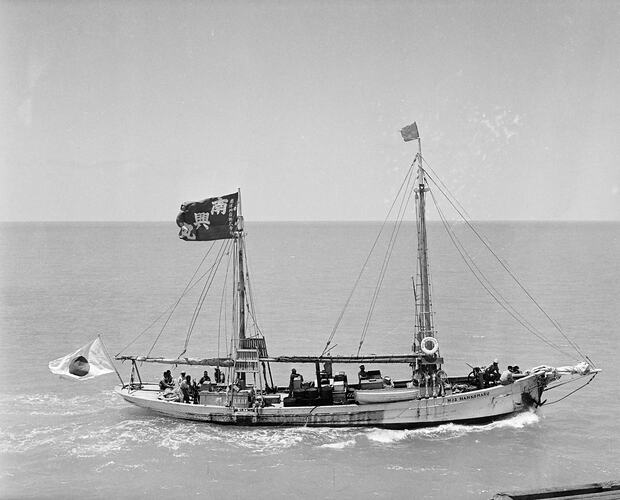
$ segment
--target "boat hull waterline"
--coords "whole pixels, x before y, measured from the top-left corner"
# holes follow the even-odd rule
[[[247,409],[175,402],[158,399],[159,394],[155,387],[131,390],[126,387],[117,387],[115,391],[128,402],[169,417],[222,424],[253,425],[333,427],[351,427],[368,426],[402,428],[412,428],[460,422],[468,423],[494,420],[530,409],[538,402],[546,385],[544,375],[533,374],[522,378],[509,385],[499,385],[477,390],[443,396],[379,403],[284,407],[279,405]]]

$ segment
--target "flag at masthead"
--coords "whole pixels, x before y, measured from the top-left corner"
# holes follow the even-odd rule
[[[403,127],[400,132],[404,141],[406,142],[414,140],[419,139],[419,135],[416,121],[413,124]]]
[[[206,199],[195,202],[186,202],[181,205],[181,210],[176,218],[176,222],[180,229],[179,238],[188,241],[207,241],[234,238],[236,232],[239,193],[234,193],[228,195]]]

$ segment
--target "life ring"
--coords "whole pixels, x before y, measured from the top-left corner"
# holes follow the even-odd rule
[[[421,344],[421,349],[424,354],[430,356],[435,354],[438,350],[439,346],[437,340],[433,337],[426,337],[422,339]],[[428,349],[426,343],[427,345],[427,341],[432,343],[432,348]]]

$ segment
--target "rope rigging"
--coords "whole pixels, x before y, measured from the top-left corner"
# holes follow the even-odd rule
[[[426,160],[423,161],[431,172],[433,172],[433,176],[429,175],[427,170],[426,174],[428,178],[450,204],[467,226],[481,242],[489,252],[530,300],[541,312],[576,352],[584,359],[588,360],[587,356],[573,340],[569,338],[556,321],[550,317],[550,316],[520,281],[515,274],[508,266],[492,249],[486,239],[476,227],[471,222],[465,214],[456,205],[459,203],[453,195],[449,196],[442,189],[439,183],[443,184],[442,180],[436,181],[434,177],[440,178],[432,169]],[[558,347],[554,347],[564,354],[567,354]],[[545,340],[548,344],[550,341]]]
[[[330,346],[339,327],[346,311],[354,294],[371,257],[385,227],[389,219],[393,209],[404,187],[409,184],[410,177],[412,176],[414,169],[413,169],[415,162],[413,162],[410,166],[397,192],[385,218],[374,241],[366,258],[343,307],[330,334],[323,350],[321,356],[325,355],[331,349]]]
[[[218,330],[217,353],[219,359],[221,352],[220,339],[221,341],[222,321],[222,311],[224,315],[224,338],[225,344],[228,344],[228,337],[226,325],[228,324],[227,322],[226,309],[227,311],[226,296],[226,291],[228,283],[229,276],[230,264],[232,258],[232,254],[230,251],[226,254],[229,256],[224,277],[220,302],[220,308],[218,318]]]
[[[416,155],[393,201],[389,211],[370,250],[332,330],[321,355],[325,355],[331,348],[332,342],[374,250],[396,204],[400,200],[395,222],[391,232],[381,267],[373,293],[369,309],[363,325],[357,352],[359,355],[367,334],[370,322],[377,303],[379,294],[402,222],[413,189],[409,190],[412,176],[418,155]],[[505,311],[525,329],[542,341],[565,356],[574,357],[561,346],[548,338],[523,315],[513,305],[491,282],[462,243],[449,223],[432,190],[428,190],[449,238],[470,271],[485,290]],[[457,199],[430,166],[424,158],[420,157],[420,163],[424,163],[429,170],[420,167],[427,178],[449,203],[466,225],[522,291],[581,358],[593,364],[575,341],[569,338],[558,323],[544,309],[503,260],[497,255],[481,232],[472,223],[469,216]]]
[[[551,402],[544,402],[545,406],[549,406],[549,405],[557,403],[567,398],[578,391],[584,388],[591,383],[597,374],[596,373],[590,377],[588,381],[583,384],[559,399]],[[546,389],[548,391],[559,387],[566,384],[574,382],[579,379],[570,380],[560,384],[550,387]]]
[[[224,256],[228,253],[231,246],[230,240],[224,240],[225,242],[221,244],[215,259],[214,265],[210,268],[209,273],[210,273],[206,280],[195,308],[188,329],[183,351],[178,355],[179,359],[187,350],[188,344],[199,316],[201,310],[203,306],[207,296]]]
[[[194,278],[203,264],[213,247],[215,242],[213,242],[205,254],[195,270],[192,276],[186,285],[183,291],[175,303],[170,306],[165,310],[153,321],[123,348],[119,351],[118,355],[134,343],[151,328],[169,311],[170,311],[169,315],[161,329],[160,332],[148,353],[150,355],[165,327],[172,316],[176,308],[184,297],[202,280],[208,271],[208,270],[193,283]]]
[[[550,346],[565,355],[570,356],[557,345],[548,340],[541,332],[537,331],[535,327],[513,307],[507,299],[493,285],[476,263],[472,256],[468,253],[464,246],[448,223],[446,218],[437,201],[431,190],[431,197],[433,201],[445,229],[453,244],[468,268],[480,284],[485,290],[506,312],[531,333]]]
[[[200,312],[203,306],[209,291],[212,285],[224,255],[229,255],[231,244],[229,240],[225,240],[220,246],[216,256],[212,265],[207,269],[196,279],[196,276],[214,247],[216,242],[213,242],[203,257],[175,303],[162,312],[156,319],[125,346],[117,355],[124,351],[133,344],[148,331],[167,313],[168,314],[156,337],[147,353],[146,357],[150,356],[183,298],[187,296],[189,292],[204,280],[204,284],[190,320],[183,350],[178,357],[181,357],[186,351]]]
[[[407,181],[396,217],[396,221],[392,230],[377,282],[374,291],[370,306],[362,331],[358,347],[357,354],[359,356],[363,343],[365,340],[369,326],[380,292],[394,248],[404,217],[405,213],[413,192],[413,185],[409,186],[412,176],[408,177]]]
[[[257,316],[255,308],[255,304],[252,285],[250,278],[250,269],[249,254],[247,251],[245,239],[242,240],[244,254],[245,258],[246,267],[245,278],[247,292],[246,297],[247,310],[252,320],[252,323],[256,331],[260,336],[264,336],[258,324],[256,317]]]

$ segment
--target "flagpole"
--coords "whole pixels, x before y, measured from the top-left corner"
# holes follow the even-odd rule
[[[106,355],[118,377],[123,387],[125,385],[120,374],[112,360],[112,359],[106,347],[101,334],[97,334]]]

